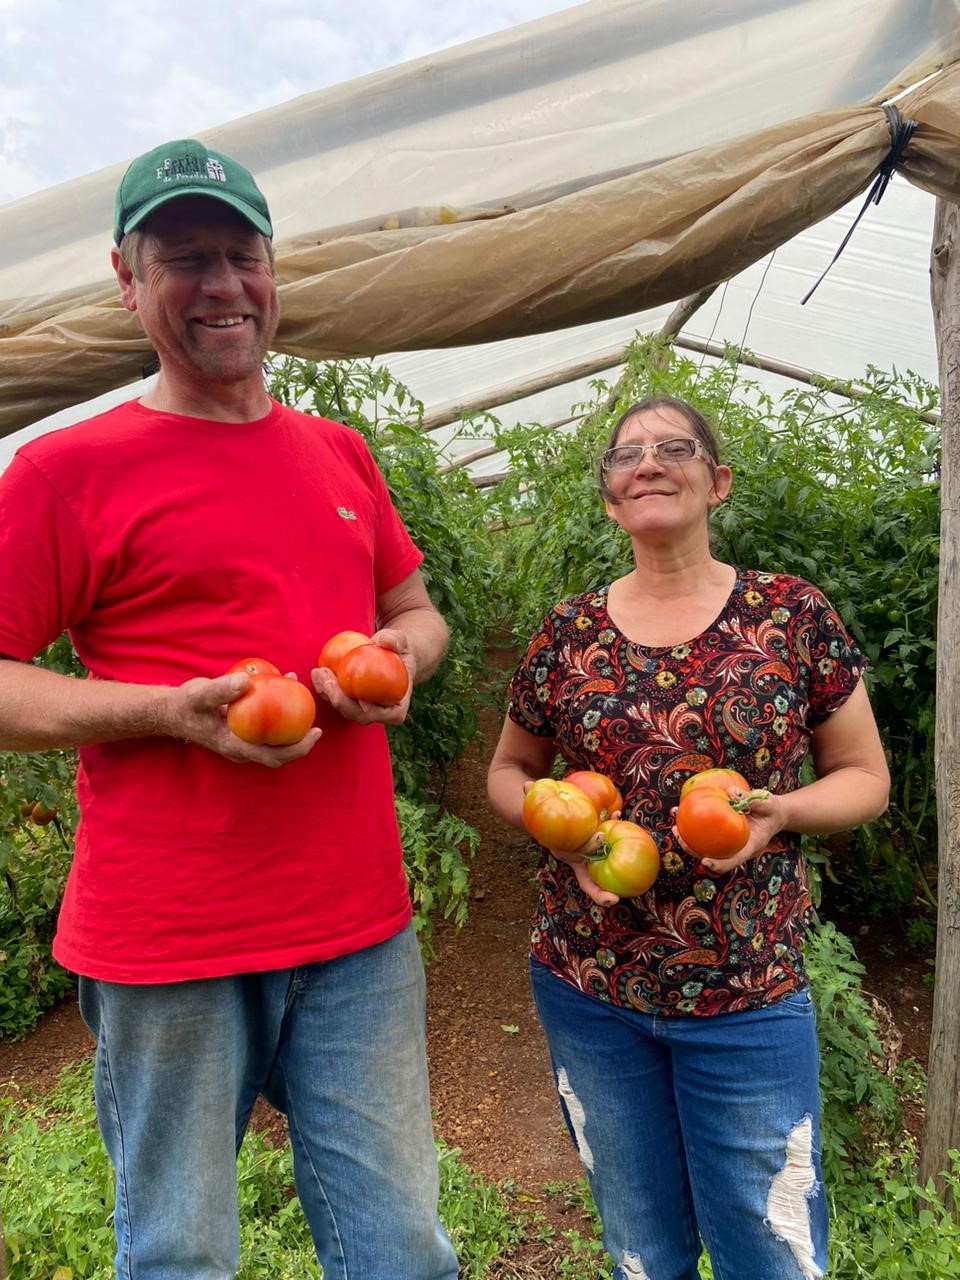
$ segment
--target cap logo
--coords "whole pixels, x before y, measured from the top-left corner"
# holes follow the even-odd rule
[[[218,159],[210,157],[204,161],[194,155],[185,157],[165,158],[163,164],[156,168],[157,181],[168,182],[183,179],[195,180],[200,179],[227,182],[227,176],[223,166]]]
[[[196,139],[181,139],[164,143],[131,162],[117,188],[114,211],[114,243],[119,245],[126,234],[136,229],[161,206],[183,196],[203,196],[226,204],[263,236],[272,237],[273,232],[266,200],[249,171],[238,162],[206,147]]]

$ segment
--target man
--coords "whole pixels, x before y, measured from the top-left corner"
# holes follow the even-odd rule
[[[437,1181],[424,1048],[424,983],[401,859],[384,725],[403,721],[410,699],[385,709],[344,697],[330,671],[314,668],[321,645],[342,628],[363,631],[400,654],[415,683],[431,675],[446,648],[446,627],[427,597],[414,548],[361,437],[344,427],[281,407],[265,391],[261,366],[278,324],[269,211],[250,173],[232,160],[188,139],[167,144],[132,162],[117,191],[114,261],[123,306],[137,312],[160,360],[158,382],[144,398],[22,446],[0,481],[0,746],[26,751],[79,746],[77,842],[54,945],[55,958],[79,975],[81,1012],[97,1039],[96,1091],[100,1128],[116,1172],[117,1274],[125,1280],[228,1280],[238,1266],[235,1154],[259,1092],[288,1115],[298,1190],[327,1280],[454,1280],[457,1260],[436,1215]],[[222,674],[252,654],[312,679],[319,705],[316,725],[292,747],[253,746],[230,733],[224,709],[248,687],[247,673]],[[80,682],[32,665],[28,660],[66,628],[91,677]]]

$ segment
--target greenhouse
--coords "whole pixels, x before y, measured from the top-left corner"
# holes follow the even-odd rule
[[[201,140],[251,168],[273,212],[280,322],[265,376],[274,399],[362,433],[424,563],[430,597],[451,628],[449,653],[390,735],[399,828],[434,1020],[428,1032],[441,1168],[441,1215],[471,1280],[627,1277],[630,1255],[610,1258],[559,1114],[545,1123],[524,1074],[547,1068],[528,1044],[529,991],[516,985],[533,898],[531,841],[490,818],[482,776],[496,743],[509,676],[551,607],[617,579],[630,553],[597,493],[597,464],[618,414],[645,395],[680,397],[716,426],[734,487],[710,517],[711,546],[725,562],[817,583],[867,660],[865,679],[891,774],[890,809],[852,831],[803,837],[813,905],[806,954],[820,1037],[824,1180],[831,1205],[830,1277],[960,1278],[958,1189],[960,1006],[955,997],[960,852],[955,755],[960,694],[948,655],[957,652],[956,245],[960,239],[960,21],[948,0],[750,0],[730,6],[651,0],[591,0],[548,17],[221,124]],[[119,164],[0,207],[0,471],[22,444],[142,395],[157,383],[157,361],[136,317],[120,303],[108,255]],[[0,1117],[0,1276],[16,1280],[104,1280],[112,1245],[110,1175],[93,1133],[88,1077],[82,1064],[47,1099],[18,1094]],[[0,1086],[16,1085],[17,1044],[72,999],[70,980],[49,956],[76,820],[72,751],[0,755],[0,945],[11,979],[0,1009]],[[241,1280],[319,1274],[276,1129],[266,1120],[241,1150]],[[509,1113],[525,1157],[505,1175],[496,1171],[495,1113]],[[66,676],[85,674],[65,636],[35,660]],[[803,1280],[825,1274],[796,1246]],[[560,1168],[551,1192],[542,1164]],[[63,1158],[43,1137],[62,1134]]]

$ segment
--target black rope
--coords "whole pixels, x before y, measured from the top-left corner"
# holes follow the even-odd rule
[[[883,107],[891,133],[891,147],[880,167],[862,206],[852,225],[844,237],[833,257],[818,279],[801,301],[801,306],[806,303],[839,257],[870,204],[878,204],[886,190],[897,166],[917,126],[915,121],[903,118],[895,105],[885,103]]]

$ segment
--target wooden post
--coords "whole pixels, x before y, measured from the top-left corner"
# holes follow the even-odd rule
[[[941,396],[942,459],[941,468],[941,527],[936,684],[936,755],[935,774],[939,831],[938,914],[935,993],[929,1056],[927,1097],[920,1166],[921,1181],[937,1180],[948,1164],[947,1150],[960,1148],[960,992],[956,978],[960,972],[960,207],[937,199],[931,260],[931,293],[937,342]]]

